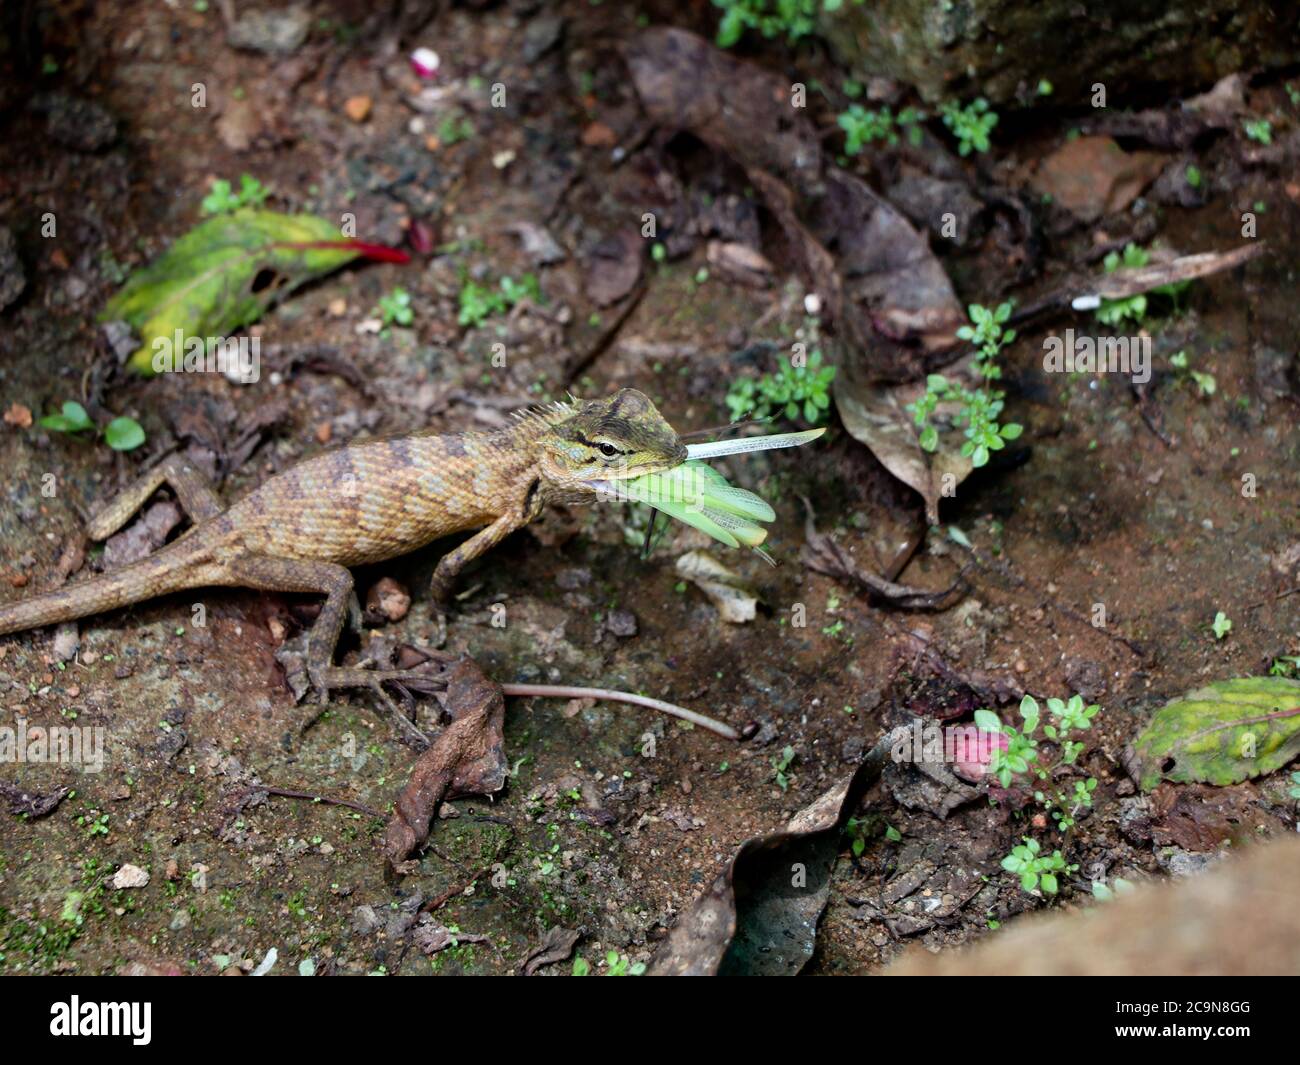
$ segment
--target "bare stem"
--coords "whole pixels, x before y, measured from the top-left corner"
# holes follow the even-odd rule
[[[585,698],[626,703],[647,707],[692,723],[730,740],[740,740],[740,733],[730,726],[704,715],[677,705],[649,697],[603,688],[576,687],[530,684],[502,684],[502,690],[506,695],[569,698]]]

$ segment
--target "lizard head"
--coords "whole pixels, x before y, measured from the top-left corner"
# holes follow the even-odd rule
[[[662,416],[648,397],[634,389],[622,389],[605,399],[573,402],[568,416],[554,423],[545,435],[541,463],[542,475],[558,488],[581,491],[594,491],[609,483],[668,470],[686,461],[686,449],[675,431]]]

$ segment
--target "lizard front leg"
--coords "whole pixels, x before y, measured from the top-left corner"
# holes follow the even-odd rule
[[[446,629],[446,611],[455,582],[464,566],[495,546],[511,533],[528,523],[529,517],[511,511],[502,516],[446,554],[439,562],[432,577],[430,588],[433,614],[439,630],[438,647],[445,641]]]
[[[174,490],[182,507],[193,522],[197,523],[221,513],[225,507],[220,498],[202,473],[178,456],[172,456],[128,485],[114,500],[93,516],[87,526],[87,535],[93,540],[104,540],[120,529],[141,507],[158,488],[166,483]]]
[[[353,576],[346,567],[330,562],[250,555],[236,559],[227,566],[232,583],[260,590],[290,592],[313,592],[325,594],[326,600],[307,640],[307,673],[322,703],[327,701],[331,689],[365,687],[373,690],[406,731],[425,745],[429,740],[411,724],[382,689],[384,682],[429,682],[430,674],[414,670],[376,670],[335,666],[333,662],[336,647],[353,592]]]

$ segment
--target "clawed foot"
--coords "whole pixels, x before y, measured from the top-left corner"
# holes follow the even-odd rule
[[[447,637],[447,622],[449,609],[451,601],[450,586],[447,582],[441,581],[435,572],[430,587],[430,616],[436,627],[437,631],[432,646],[439,648],[445,646]]]
[[[424,692],[438,691],[445,687],[445,682],[437,672],[413,669],[378,670],[359,667],[339,667],[332,666],[308,670],[311,682],[322,705],[328,703],[331,690],[365,688],[374,694],[377,700],[389,714],[407,739],[425,748],[431,741],[413,722],[406,712],[398,706],[383,688],[384,683],[395,683],[403,689]]]

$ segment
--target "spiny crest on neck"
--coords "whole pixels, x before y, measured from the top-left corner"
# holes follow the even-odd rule
[[[533,406],[512,412],[510,416],[513,424],[509,425],[506,431],[511,432],[539,433],[553,427],[572,416],[575,411],[581,407],[581,402],[569,393],[567,401],[557,401]]]

